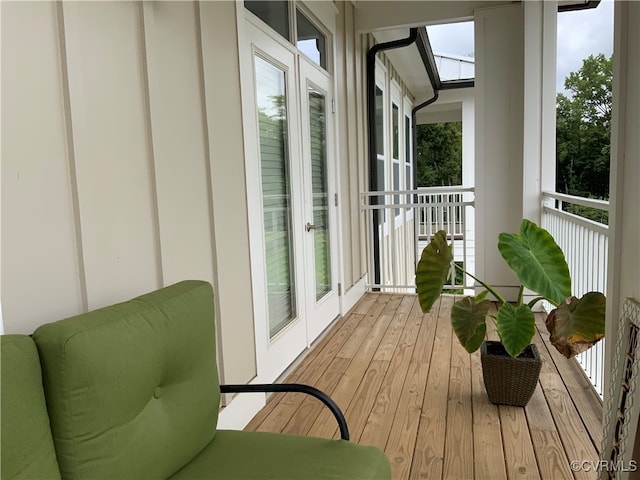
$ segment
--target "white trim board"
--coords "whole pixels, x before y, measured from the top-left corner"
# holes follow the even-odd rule
[[[341,315],[346,315],[364,295],[366,291],[367,275],[365,275],[348,290],[345,292],[341,298]]]

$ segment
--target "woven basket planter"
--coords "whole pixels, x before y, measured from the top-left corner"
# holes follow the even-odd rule
[[[536,346],[532,344],[526,347],[522,354],[516,358],[512,358],[505,350],[502,344],[497,341],[485,341],[481,347],[481,361],[483,369],[483,376],[486,390],[491,403],[518,406],[524,406],[528,403],[536,388],[542,364],[542,360]]]

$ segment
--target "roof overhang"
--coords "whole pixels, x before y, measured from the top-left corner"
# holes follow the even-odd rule
[[[446,1],[440,0],[410,1],[402,0],[394,1],[360,0],[355,3],[357,8],[356,29],[361,32],[374,32],[379,30],[394,29],[465,21],[473,19],[474,11],[480,8],[492,7],[514,3],[513,1]]]
[[[355,2],[357,8],[357,28],[361,31],[370,31],[379,44],[406,37],[408,32],[408,28],[412,27],[472,20],[476,9],[515,3],[514,1],[448,1],[430,0],[418,2],[401,0],[397,1],[361,0]],[[417,104],[433,97],[434,91],[444,89],[468,88],[473,86],[473,81],[465,80],[440,82],[432,51],[425,28],[420,28],[419,38],[415,45],[385,52],[405,84],[414,96]],[[562,12],[595,8],[601,0],[559,0],[558,11]],[[424,68],[415,67],[424,64]]]
[[[433,96],[434,90],[423,65],[423,59],[418,49],[415,44],[408,47],[390,50],[384,52],[391,62],[406,86],[411,92],[418,103]],[[401,28],[399,29],[377,31],[373,33],[377,43],[384,43],[408,36],[408,28]]]
[[[516,3],[520,1],[507,1],[463,0],[459,1],[435,0],[416,1],[408,0],[387,1],[375,0],[358,0],[353,2],[357,9],[356,27],[359,32],[372,32],[380,30],[404,28],[467,21],[473,19],[475,10]],[[558,0],[558,11],[562,12],[576,10],[595,8],[601,0]]]
[[[563,12],[596,8],[600,2],[600,0],[583,0],[579,1],[571,0],[559,0],[558,3],[558,12]]]

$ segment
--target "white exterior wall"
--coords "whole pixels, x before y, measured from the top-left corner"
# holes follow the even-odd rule
[[[343,290],[345,294],[342,301],[342,310],[345,314],[364,293],[368,259],[366,247],[365,215],[360,210],[360,198],[359,193],[366,190],[368,185],[366,111],[366,77],[365,73],[366,39],[355,31],[355,8],[351,2],[335,2],[338,9],[336,38],[335,85],[337,127],[337,140],[338,164],[340,180],[341,246],[343,265]]]
[[[31,333],[38,325],[117,302],[186,278],[206,279],[215,285],[221,373],[226,382],[245,382],[255,375],[255,366],[247,227],[234,2],[165,2],[155,3],[111,2],[2,2],[2,307],[6,333]],[[215,48],[223,41],[225,49]]]
[[[38,325],[128,299],[188,277],[212,281],[215,292],[220,375],[225,383],[248,383],[257,373],[251,272],[240,71],[238,4],[234,2],[113,2],[1,2],[2,50],[1,282],[2,319],[5,333],[32,333]],[[349,310],[364,292],[367,263],[364,215],[360,210],[359,192],[369,183],[366,138],[365,59],[368,40],[355,30],[355,7],[349,2],[314,5],[336,15],[334,50],[338,170],[340,225],[341,263],[337,273],[343,284],[342,312]],[[243,395],[234,400],[221,415],[221,426],[240,427],[264,404],[264,396]]]

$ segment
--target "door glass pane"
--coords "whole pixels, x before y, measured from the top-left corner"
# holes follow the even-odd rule
[[[296,317],[295,278],[293,269],[294,255],[293,249],[291,199],[287,127],[287,93],[285,87],[286,73],[259,57],[255,57],[256,87],[259,129],[264,225],[265,252],[266,258],[269,319],[269,331],[272,338]]]
[[[326,70],[327,68],[327,63],[326,40],[325,35],[298,10],[296,19],[297,21],[297,33],[296,46],[315,63]]]
[[[331,291],[331,273],[329,207],[327,174],[326,133],[326,96],[310,87],[308,92],[309,102],[310,138],[313,208],[313,223],[316,229],[312,230],[314,237],[316,300],[319,300]]]

